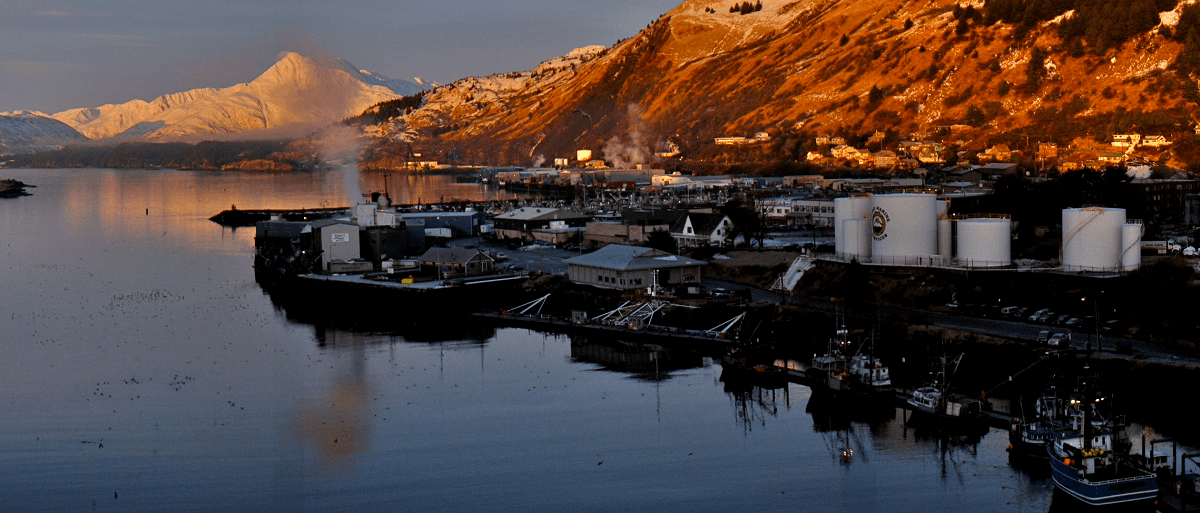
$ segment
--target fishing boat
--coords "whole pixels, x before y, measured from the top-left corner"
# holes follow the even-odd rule
[[[1076,409],[1078,415],[1072,415],[1070,424],[1055,432],[1051,441],[1046,444],[1053,482],[1060,490],[1086,504],[1095,506],[1154,500],[1158,494],[1158,480],[1153,471],[1135,464],[1129,457],[1131,446],[1120,419],[1109,421],[1100,415],[1097,407],[1104,399],[1085,398],[1072,400],[1070,406]]]
[[[913,414],[913,419],[924,419],[948,428],[976,428],[986,426],[982,401],[959,394],[950,392],[950,382],[962,361],[963,355],[951,360],[944,356],[939,359],[939,369],[933,381],[926,386],[913,390],[906,401]]]
[[[847,329],[843,326],[835,331],[835,337],[831,339],[825,355],[814,357],[811,368],[812,387],[826,390],[839,397],[871,398],[891,389],[890,371],[880,358],[873,356],[874,340],[868,345],[860,345],[856,354],[847,356],[846,352],[850,346]],[[865,349],[868,354],[862,354]]]
[[[1033,415],[1013,419],[1010,428],[1009,436],[1010,444],[1007,449],[1010,456],[1038,460],[1044,460],[1048,458],[1046,446],[1054,437],[1055,433],[1063,428],[1066,424],[1065,418],[1067,414],[1064,405],[1064,401],[1052,394],[1040,396],[1035,403]]]

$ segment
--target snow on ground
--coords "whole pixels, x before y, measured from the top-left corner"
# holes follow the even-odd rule
[[[1197,0],[1182,0],[1172,11],[1160,12],[1159,15],[1161,25],[1168,26],[1176,26],[1178,23],[1180,15],[1184,7],[1195,4]]]

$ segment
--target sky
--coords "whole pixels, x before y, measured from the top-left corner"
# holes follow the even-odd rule
[[[343,58],[359,68],[410,81],[414,77],[445,84],[469,76],[529,70],[541,62],[587,45],[611,46],[620,39],[630,37],[679,4],[681,0],[390,0],[0,0],[0,112],[24,110],[49,113],[140,99],[149,101],[159,96],[204,87],[224,87],[250,81],[270,67],[282,51]]]

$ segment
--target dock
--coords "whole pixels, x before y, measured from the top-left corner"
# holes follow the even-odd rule
[[[348,207],[313,208],[288,210],[284,209],[272,209],[242,210],[235,208],[223,211],[208,219],[226,227],[238,227],[253,226],[260,221],[266,221],[276,218],[291,221],[300,221],[322,219],[345,213]]]
[[[561,333],[610,337],[632,342],[654,343],[668,347],[701,351],[724,351],[736,344],[732,340],[700,331],[650,325],[640,329],[636,329],[620,326],[590,323],[586,324],[574,323],[569,320],[546,316],[511,315],[500,312],[479,312],[471,315],[476,318],[485,319],[498,325],[530,328]]]

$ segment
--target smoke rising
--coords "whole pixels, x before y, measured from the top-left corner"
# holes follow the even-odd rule
[[[534,158],[532,162],[532,167],[540,167],[546,162],[546,158],[541,154],[537,154]]]
[[[644,109],[633,103],[627,105],[626,119],[629,124],[629,133],[614,136],[605,143],[604,150],[604,155],[606,159],[611,161],[614,168],[630,168],[636,165],[649,163],[652,157],[652,153],[648,148],[646,131],[643,118]]]
[[[1133,166],[1129,166],[1126,171],[1126,175],[1135,179],[1148,179],[1152,174],[1152,170],[1150,166],[1142,165],[1137,165]]]
[[[316,143],[321,161],[332,171],[343,173],[344,194],[350,205],[355,205],[363,201],[363,197],[360,184],[360,172],[358,161],[362,151],[362,141],[359,133],[353,128],[339,124],[329,126],[316,134]]]

